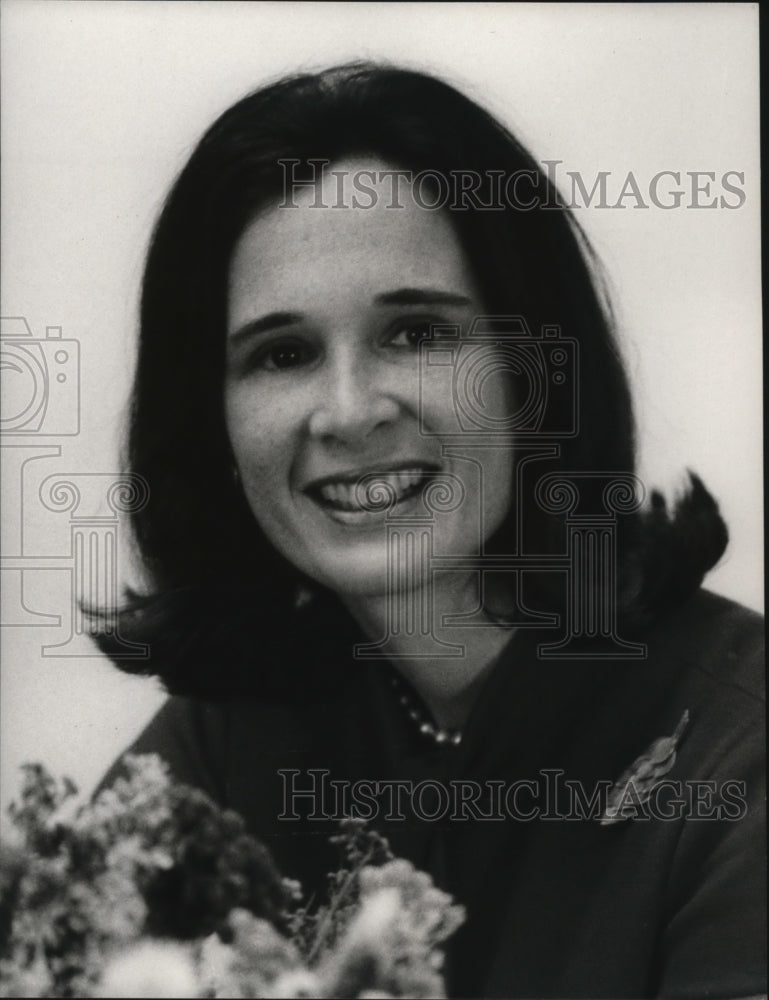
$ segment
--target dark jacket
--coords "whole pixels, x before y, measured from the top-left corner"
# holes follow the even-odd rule
[[[395,853],[410,859],[467,908],[468,918],[448,947],[447,981],[451,995],[479,997],[746,997],[766,992],[765,915],[765,778],[763,631],[760,616],[702,590],[674,615],[645,631],[646,659],[545,660],[537,647],[552,636],[525,629],[515,633],[486,681],[458,746],[436,744],[421,733],[404,711],[391,684],[391,666],[381,661],[353,661],[347,643],[336,662],[316,664],[329,672],[329,690],[314,697],[239,698],[217,703],[172,697],[133,746],[135,752],[159,751],[178,778],[201,787],[244,816],[252,832],[268,844],[284,874],[301,880],[308,891],[321,890],[337,859],[327,842],[341,813],[355,809],[387,834]],[[673,734],[687,712],[674,759],[663,751],[656,767],[663,784],[652,794],[639,764],[623,800],[629,819],[602,824],[612,785],[659,739]]]

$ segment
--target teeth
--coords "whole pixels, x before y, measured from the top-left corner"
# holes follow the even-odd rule
[[[354,485],[338,483],[340,484],[328,484],[323,486],[320,491],[323,498],[331,502],[346,505],[355,505],[355,489]]]
[[[319,493],[323,500],[349,510],[360,510],[371,509],[367,506],[363,506],[357,501],[361,492],[356,483],[338,482],[336,483],[327,483],[320,487]],[[426,473],[420,469],[413,470],[403,470],[392,473],[379,475],[369,481],[369,489],[375,490],[378,482],[388,485],[399,498],[424,480]]]

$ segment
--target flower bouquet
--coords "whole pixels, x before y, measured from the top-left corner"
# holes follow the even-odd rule
[[[340,850],[340,868],[329,876],[329,897],[318,906],[304,900],[299,884],[280,876],[267,849],[247,833],[241,817],[221,808],[201,791],[173,782],[157,755],[127,756],[125,774],[87,804],[74,807],[75,787],[67,780],[57,782],[40,765],[27,765],[20,800],[9,809],[20,843],[0,854],[0,995],[32,997],[444,997],[441,945],[465,919],[462,908],[405,860],[393,858],[385,839],[358,820],[346,820],[332,839]]]

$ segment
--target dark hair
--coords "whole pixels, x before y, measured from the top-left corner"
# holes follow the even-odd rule
[[[527,170],[538,195],[536,206],[524,212],[511,204],[492,211],[452,211],[451,218],[490,314],[522,314],[533,332],[550,323],[578,342],[580,359],[579,434],[562,439],[559,458],[537,465],[538,476],[548,470],[627,472],[634,470],[634,428],[630,394],[597,261],[585,236],[536,161],[497,120],[451,86],[426,74],[382,65],[354,64],[280,80],[245,97],[224,113],[204,135],[171,190],[154,231],[144,273],[138,365],[132,403],[128,457],[130,471],[145,478],[150,490],[148,505],[133,516],[133,533],[148,576],[144,594],[130,593],[120,618],[122,635],[153,644],[150,661],[122,661],[113,637],[103,632],[99,643],[124,669],[160,674],[172,691],[208,691],[212,661],[221,668],[212,685],[223,691],[228,685],[226,664],[242,660],[250,637],[258,636],[259,657],[269,671],[272,643],[283,662],[298,574],[265,539],[233,477],[222,401],[227,277],[232,250],[241,232],[261,206],[282,200],[287,159],[298,172],[311,171],[311,160],[335,161],[355,155],[371,155],[401,168],[441,173],[476,171],[481,183],[475,194],[484,203],[493,199],[491,169],[508,175]],[[654,493],[650,511],[624,519],[620,557],[623,600],[627,619],[648,615],[695,588],[723,551],[727,534],[713,501],[695,477],[672,520],[661,497]],[[531,552],[550,553],[563,546],[563,520],[534,509],[526,529]],[[503,527],[494,545],[505,547],[510,532]]]

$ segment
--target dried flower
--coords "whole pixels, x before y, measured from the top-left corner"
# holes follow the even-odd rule
[[[193,998],[200,997],[197,971],[189,949],[177,943],[143,939],[118,953],[107,961],[102,978],[92,996],[106,998]]]
[[[359,820],[347,820],[333,840],[340,852],[340,868],[329,875],[329,899],[317,908],[302,902],[301,885],[279,875],[266,848],[248,834],[240,816],[220,808],[200,791],[173,782],[159,757],[126,757],[124,774],[91,802],[78,806],[71,781],[56,782],[40,765],[26,765],[21,797],[9,810],[21,843],[0,855],[0,995],[47,997],[95,996],[260,997],[444,997],[441,944],[463,920],[463,910],[408,862],[393,858],[386,840]]]

